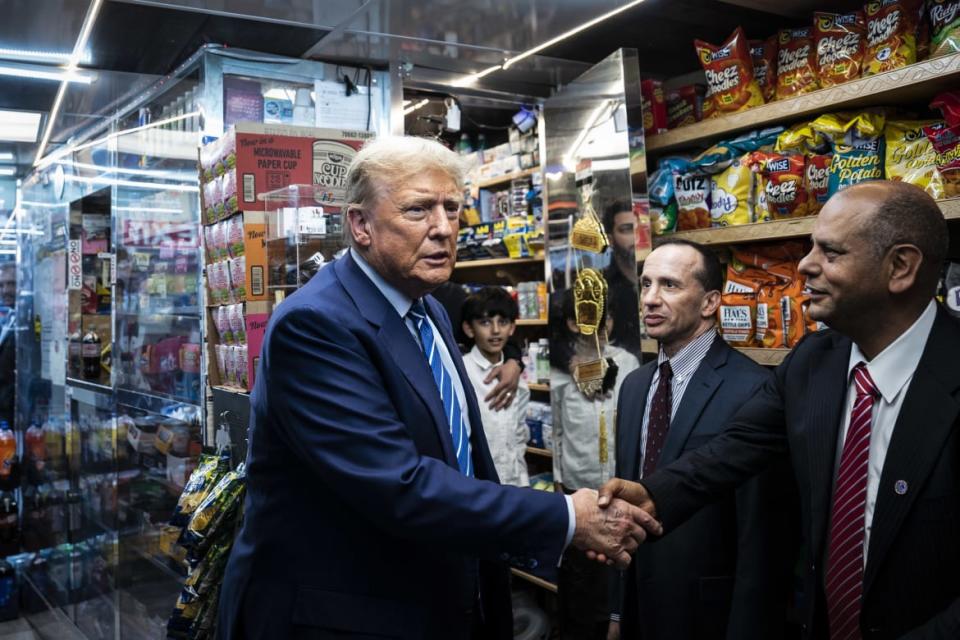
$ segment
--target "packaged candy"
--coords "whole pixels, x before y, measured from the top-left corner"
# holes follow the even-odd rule
[[[797,29],[784,29],[779,32],[779,41],[776,96],[778,100],[786,99],[813,91],[819,88],[816,67],[816,56],[811,27]]]
[[[702,119],[703,96],[704,92],[702,85],[687,85],[666,93],[667,128],[671,129],[696,123]]]
[[[699,174],[677,174],[675,178],[674,190],[678,209],[678,216],[677,229],[681,231],[704,228],[709,228],[711,224],[709,201],[710,191],[710,180],[708,176]]]
[[[192,514],[219,480],[229,469],[229,456],[206,454],[200,454],[197,465],[192,473],[181,494],[170,521],[173,525],[182,527],[187,524]]]
[[[941,199],[945,197],[943,181],[937,168],[937,155],[930,141],[925,134],[923,128],[934,125],[937,121],[927,120],[912,121],[908,120],[891,120],[886,122],[885,131],[886,147],[884,169],[886,179],[902,181],[921,187],[935,199]]]
[[[951,127],[944,123],[936,123],[936,124],[924,127],[923,131],[929,140],[936,154],[936,164],[943,183],[944,197],[949,198],[960,196],[960,126]]]
[[[225,244],[229,257],[237,258],[244,255],[245,246],[244,243],[244,229],[242,216],[237,215],[232,217],[225,222]]]
[[[754,75],[766,102],[772,102],[776,96],[777,59],[778,51],[778,36],[774,35],[764,40],[752,40],[748,41],[751,56],[753,63]]]
[[[832,159],[832,154],[813,154],[806,157],[805,188],[807,195],[807,215],[816,215],[830,197],[830,166]]]
[[[862,73],[864,77],[904,67],[917,62],[917,34],[923,7],[923,0],[876,0],[865,3],[864,9],[866,24],[866,45]]]
[[[818,12],[814,13],[814,35],[817,58],[817,69],[821,87],[830,87],[860,77],[864,50],[865,22],[863,13],[859,10],[850,13],[840,14]]]
[[[711,177],[710,212],[713,226],[728,226],[752,223],[753,173],[750,168],[748,154],[734,161],[731,166],[721,173]]]
[[[742,28],[737,28],[724,44],[718,47],[699,40],[694,42],[697,53],[705,72],[709,88],[709,99],[718,113],[731,113],[764,104],[762,92],[754,77],[753,64],[745,36]]]
[[[214,315],[214,322],[218,332],[222,344],[232,345],[235,341],[234,333],[229,319],[228,306],[220,306],[215,308],[211,311]]]
[[[769,212],[771,219],[781,219],[799,217],[807,215],[807,194],[804,183],[806,169],[804,156],[796,154],[786,155],[773,152],[754,152],[749,159],[751,169],[759,176],[760,182],[758,188],[764,195],[764,211]],[[757,212],[757,218],[763,217],[761,212]]]
[[[721,295],[721,303],[718,309],[720,334],[727,342],[734,346],[747,347],[754,346],[757,300],[757,295],[752,293],[727,293]]]
[[[928,0],[927,9],[931,34],[930,51],[930,57],[935,57],[960,52],[960,0]]]
[[[667,110],[661,81],[647,79],[641,82],[641,96],[644,130],[647,135],[659,133],[667,130],[668,125],[667,118]]]

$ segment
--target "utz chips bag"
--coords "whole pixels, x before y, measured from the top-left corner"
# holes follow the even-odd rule
[[[866,3],[864,7],[867,33],[862,74],[864,77],[904,67],[917,61],[917,38],[923,6],[923,0],[874,0]]]
[[[753,173],[749,166],[749,154],[736,160],[724,171],[711,177],[710,212],[713,226],[729,226],[752,223],[753,193]]]
[[[930,51],[930,57],[935,57],[960,52],[960,0],[928,0],[927,7],[931,34]]]
[[[773,152],[754,152],[749,159],[751,168],[759,177],[758,189],[763,193],[763,208],[757,217],[763,217],[762,213],[768,213],[771,219],[782,219],[807,216],[807,193],[804,185],[805,169],[805,157],[798,154],[781,154]]]
[[[950,198],[960,196],[960,126],[951,127],[944,123],[939,123],[929,126],[923,127],[923,131],[929,140],[936,154],[936,161],[937,169],[942,178],[945,197]]]
[[[721,295],[721,303],[718,309],[718,323],[722,337],[730,344],[734,346],[747,347],[754,346],[757,305],[757,295],[753,293],[726,293]]]
[[[694,41],[695,48],[705,72],[709,89],[709,99],[718,113],[732,113],[764,104],[762,92],[754,77],[753,64],[745,36],[742,28],[737,28],[724,44],[719,47],[699,40]]]
[[[842,14],[819,12],[814,13],[814,36],[816,51],[817,68],[821,87],[831,87],[860,77],[864,46],[865,24],[863,13],[859,11]]]
[[[687,173],[675,175],[674,190],[678,209],[677,220],[677,227],[679,231],[707,228],[711,226],[709,199],[710,193],[710,179],[707,175]]]
[[[671,129],[696,123],[703,118],[703,97],[704,91],[702,85],[687,85],[666,93],[667,127]]]
[[[886,179],[906,182],[921,187],[937,200],[945,197],[943,181],[937,167],[937,154],[923,130],[924,126],[932,126],[937,122],[928,120],[926,121],[887,121],[885,128],[885,139],[886,145],[884,169]]]
[[[765,101],[770,102],[776,98],[776,82],[777,64],[778,36],[772,36],[765,40],[752,40],[748,42],[753,65],[755,78],[760,87]]]
[[[814,46],[812,31],[810,27],[798,29],[784,29],[779,32],[779,45],[777,71],[776,99],[780,100],[807,93],[819,88],[816,67],[816,52]]]

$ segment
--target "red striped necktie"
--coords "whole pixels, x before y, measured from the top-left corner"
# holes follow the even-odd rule
[[[830,634],[830,640],[859,640],[861,636],[859,624],[863,585],[865,529],[865,513],[870,445],[872,410],[879,393],[864,363],[860,362],[853,370],[856,390],[856,397],[842,451],[833,497],[825,588]]]

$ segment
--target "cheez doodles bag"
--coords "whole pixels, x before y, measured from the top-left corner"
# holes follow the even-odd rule
[[[816,57],[811,27],[798,29],[784,29],[779,32],[779,49],[778,53],[776,99],[780,100],[807,93],[819,88],[816,69]]]
[[[805,157],[794,153],[788,155],[769,152],[755,152],[750,159],[752,170],[760,176],[760,187],[763,191],[766,210],[773,219],[793,218],[807,215],[807,192],[804,185],[805,171]]]
[[[765,101],[770,102],[776,98],[776,83],[778,36],[773,36],[765,40],[752,40],[748,41],[750,51],[753,64],[755,78],[761,89]]]
[[[855,79],[860,78],[863,55],[865,30],[865,20],[862,12],[856,11],[851,13],[839,14],[820,12],[814,13],[814,33],[820,86],[825,88]]]
[[[829,189],[830,167],[832,159],[832,154],[815,154],[807,156],[807,163],[805,177],[805,183],[808,196],[808,208],[807,215],[816,215],[829,198],[830,193]]]
[[[923,7],[923,0],[878,0],[865,3],[864,9],[867,32],[862,75],[867,76],[904,67],[917,62],[917,38]]]
[[[709,99],[719,114],[739,111],[764,104],[762,92],[754,76],[753,64],[745,36],[742,28],[737,28],[727,41],[719,47],[699,40],[694,41],[695,48],[705,72],[709,89]]]

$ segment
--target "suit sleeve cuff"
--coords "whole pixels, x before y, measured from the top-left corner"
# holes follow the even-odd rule
[[[566,501],[568,513],[568,526],[564,546],[564,552],[568,546],[569,546],[573,539],[576,528],[576,520],[574,504],[571,495],[563,495]]]

